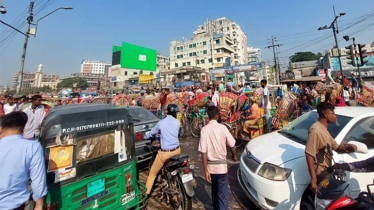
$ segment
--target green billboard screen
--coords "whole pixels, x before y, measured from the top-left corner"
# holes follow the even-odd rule
[[[151,71],[156,71],[157,51],[155,50],[139,46],[123,42],[121,47],[118,47],[114,46],[113,48],[113,52],[120,50],[121,51],[120,56],[120,60],[121,68],[125,68],[136,69]]]

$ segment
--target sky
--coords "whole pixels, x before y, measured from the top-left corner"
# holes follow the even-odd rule
[[[340,48],[351,44],[341,39],[345,35],[355,36],[357,43],[374,43],[374,0],[351,1],[345,0],[317,0],[311,1],[289,0],[236,0],[232,1],[214,0],[191,0],[187,1],[171,0],[145,0],[141,1],[119,0],[102,1],[84,0],[35,0],[34,11],[35,21],[57,8],[62,7],[73,7],[73,10],[60,10],[40,21],[38,27],[37,36],[29,38],[24,71],[35,72],[39,64],[43,64],[43,72],[47,74],[59,74],[64,77],[80,71],[80,64],[83,59],[111,61],[111,54],[112,46],[126,42],[155,49],[165,55],[169,55],[170,40],[180,40],[184,37],[191,38],[193,31],[207,19],[225,17],[239,24],[247,36],[248,46],[261,48],[263,61],[269,61],[273,59],[272,49],[266,48],[272,35],[277,38],[277,44],[283,44],[278,50],[278,56],[283,68],[287,67],[289,58],[293,53],[302,51],[323,52],[335,45],[332,30],[317,31],[318,27],[331,24],[334,18],[333,5],[338,13],[345,12],[345,16],[340,17],[338,22],[340,31],[338,37]],[[12,75],[19,71],[24,39],[23,35],[0,23],[0,85],[10,85]],[[0,14],[0,20],[12,25],[25,32],[27,12],[30,0],[0,0],[1,4],[7,9],[7,14]]]

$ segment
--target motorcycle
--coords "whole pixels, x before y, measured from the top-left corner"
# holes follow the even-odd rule
[[[196,188],[196,181],[194,178],[193,173],[194,165],[189,164],[189,155],[177,155],[170,158],[164,165],[156,177],[155,182],[153,188],[153,197],[159,201],[164,203],[170,206],[174,209],[185,210],[192,210],[192,198],[194,195],[194,188]],[[151,167],[157,155],[159,149],[161,149],[159,141],[159,136],[154,137],[156,138],[151,139],[151,145],[150,145],[144,149],[152,152],[152,158],[148,166]]]
[[[368,192],[361,192],[358,197],[354,199],[345,194],[345,190],[348,188],[349,184],[346,179],[345,171],[337,167],[331,167],[332,172],[323,179],[318,186],[316,195],[315,196],[315,210],[331,210],[340,209],[342,210],[347,209],[367,210],[369,209],[374,210],[374,197],[371,191],[370,187],[374,186],[374,184],[367,185]],[[328,146],[328,151],[331,155],[332,158],[332,149]],[[332,159],[335,163],[333,158]]]

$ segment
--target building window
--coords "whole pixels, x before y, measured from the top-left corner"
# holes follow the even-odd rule
[[[178,63],[175,63],[175,67],[178,67]]]
[[[217,62],[221,62],[223,60],[221,58],[217,58]]]
[[[203,41],[203,45],[206,45],[208,43],[205,41]]]
[[[191,62],[187,62],[187,66],[191,66]]]
[[[194,46],[192,47],[196,47],[196,43],[192,45]]]
[[[193,52],[193,56],[196,56],[197,55],[196,52]]]
[[[201,64],[204,64],[205,62],[204,58],[202,61],[201,59]]]
[[[113,86],[116,87],[117,85],[116,81],[115,83],[114,81]]]
[[[191,45],[190,43],[189,48],[192,48],[192,44]]]
[[[203,54],[207,54],[207,50],[205,50],[204,49]]]
[[[216,52],[219,53],[221,52],[221,49],[217,49]]]
[[[220,40],[218,39],[216,40],[215,41],[216,44],[220,44]]]
[[[212,58],[209,58],[208,61],[210,63],[212,63]]]
[[[133,72],[133,75],[137,75],[139,73],[137,72]]]
[[[186,62],[183,62],[182,66],[186,66]]]
[[[193,54],[191,53],[189,53],[190,58]]]
[[[127,71],[126,72],[125,70],[124,75],[127,76]]]
[[[196,60],[196,64],[199,64],[199,60]]]
[[[179,55],[177,55],[177,59],[183,58],[183,54]]]

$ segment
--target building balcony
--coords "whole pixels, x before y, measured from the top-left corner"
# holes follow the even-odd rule
[[[231,57],[231,54],[229,53],[215,53],[214,56],[215,59],[220,58],[227,57]]]
[[[214,50],[220,49],[224,48],[222,49],[225,49],[231,53],[235,52],[234,48],[226,44],[215,44],[214,46]]]

